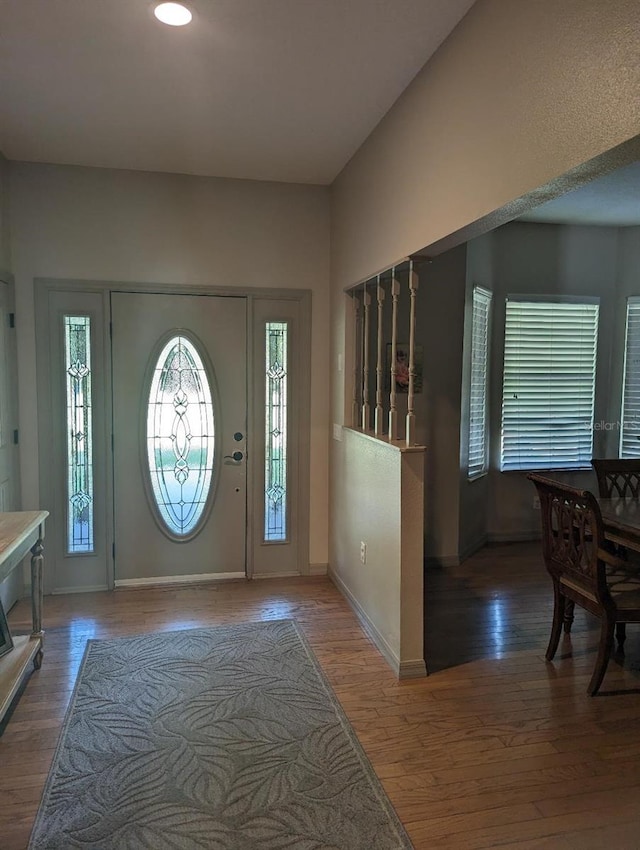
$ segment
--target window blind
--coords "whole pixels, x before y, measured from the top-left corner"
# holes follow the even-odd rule
[[[484,473],[487,468],[487,430],[486,426],[487,416],[487,379],[488,375],[489,321],[492,293],[482,287],[474,286],[472,296],[472,329],[469,427],[468,466],[468,477],[473,478]]]
[[[567,301],[543,301],[507,298],[506,307],[501,445],[501,467],[502,471],[515,470],[589,467],[592,454],[596,359],[599,305],[595,300]]]
[[[624,372],[620,441],[620,457],[625,458],[640,457],[640,297],[629,297],[627,303]]]

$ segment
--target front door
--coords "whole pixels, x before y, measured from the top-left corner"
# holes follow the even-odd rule
[[[215,575],[220,577],[244,575],[246,568],[246,429],[247,425],[246,298],[238,297],[113,292],[111,296],[113,383],[114,556],[116,585],[132,585]]]

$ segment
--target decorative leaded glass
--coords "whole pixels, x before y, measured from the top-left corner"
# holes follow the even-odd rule
[[[210,382],[201,357],[192,341],[182,335],[176,335],[168,341],[162,350],[155,365],[148,398],[146,444],[152,493],[162,522],[172,537],[183,538],[193,536],[205,509],[212,484],[215,446],[214,415]]]
[[[88,553],[94,551],[93,521],[93,470],[91,417],[92,409],[90,316],[64,316],[65,338],[66,399],[67,423],[67,553]]]
[[[285,541],[287,534],[287,340],[288,328],[286,322],[267,322],[266,327],[265,467],[265,522],[264,537],[265,541]]]

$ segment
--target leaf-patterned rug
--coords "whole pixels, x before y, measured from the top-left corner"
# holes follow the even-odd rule
[[[291,620],[280,620],[223,627],[148,634],[127,638],[89,641],[32,833],[29,850],[255,850],[406,850],[412,846],[306,641]]]

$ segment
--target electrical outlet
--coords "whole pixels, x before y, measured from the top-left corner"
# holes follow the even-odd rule
[[[366,564],[367,550],[367,546],[365,542],[361,541],[360,546],[360,559],[362,564]]]

